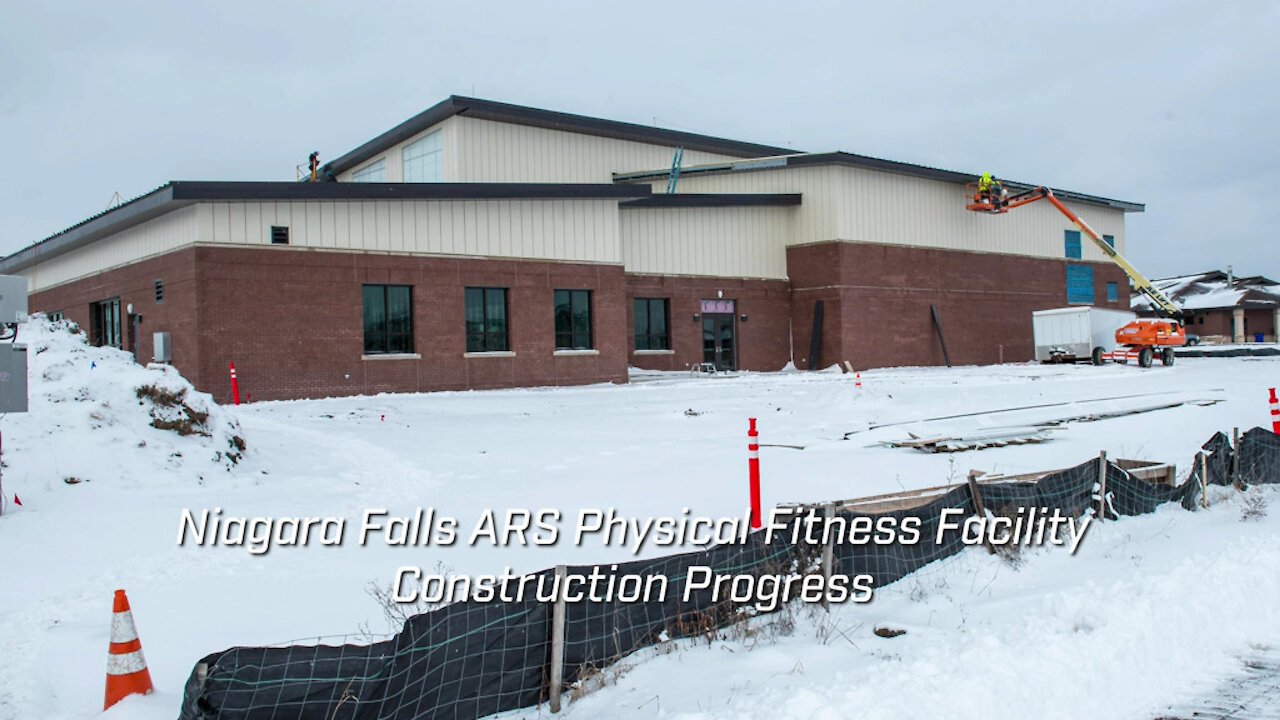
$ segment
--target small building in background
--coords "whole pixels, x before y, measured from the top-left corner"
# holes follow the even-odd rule
[[[1152,284],[1184,309],[1184,323],[1188,332],[1199,336],[1202,342],[1277,342],[1276,332],[1280,324],[1280,284],[1263,276],[1237,277],[1230,273],[1214,270],[1203,273],[1153,280]],[[1132,297],[1132,309],[1140,315],[1155,315],[1151,303],[1144,296],[1134,293]]]

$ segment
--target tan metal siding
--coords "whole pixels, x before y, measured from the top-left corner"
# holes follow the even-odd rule
[[[610,263],[622,262],[616,200],[572,199],[568,200],[370,201],[233,202],[211,203],[211,244],[270,245],[270,226],[289,225],[291,246],[405,253],[450,254]],[[231,218],[257,218],[258,224],[237,233],[227,221]]]
[[[457,163],[450,178],[463,182],[574,182],[597,183],[612,182],[612,173],[665,168],[670,167],[674,148],[670,147],[500,122],[456,116],[454,145],[445,145],[446,159],[452,154]],[[694,165],[737,159],[730,156],[697,151],[685,151],[682,165]]]
[[[789,208],[741,208],[625,209],[620,212],[623,261],[627,272],[654,274],[787,279],[786,246],[798,209]]]
[[[803,193],[802,202],[791,234],[790,245],[839,240],[884,243],[1056,258],[1064,257],[1064,231],[1075,227],[1049,203],[1042,201],[996,216],[966,211],[963,185],[859,168],[826,166],[788,168],[681,177],[678,185],[681,192]],[[1124,253],[1124,212],[1094,205],[1066,204],[1100,234],[1114,235],[1118,252]],[[1106,260],[1102,252],[1085,237],[1082,244],[1084,260]],[[662,183],[654,182],[655,192],[660,192]]]
[[[1064,257],[1064,231],[1076,229],[1074,225],[1047,201],[1041,201],[998,215],[970,212],[964,206],[966,201],[964,187],[957,184],[857,168],[839,167],[838,185],[842,188],[845,201],[838,204],[837,222],[840,239],[847,240],[1057,258]],[[1123,255],[1124,215],[1123,211],[1092,205],[1065,203],[1099,234],[1115,235],[1118,251]],[[1082,241],[1083,260],[1105,261],[1106,257],[1086,236]]]
[[[843,198],[836,168],[824,166],[777,170],[682,176],[678,182],[678,191],[682,193],[802,193],[801,205],[794,209],[792,226],[789,235],[788,244],[804,244],[837,239],[836,211]],[[655,194],[664,192],[666,180],[652,183]]]
[[[40,262],[22,272],[28,279],[28,292],[36,292],[106,270],[165,253],[197,241],[199,234],[198,207],[187,207],[166,214],[76,250]]]
[[[440,131],[442,144],[442,182],[559,182],[610,183],[613,173],[666,168],[671,165],[674,147],[669,147],[500,122],[453,116],[338,175],[338,181],[350,181],[353,173],[382,158],[386,164],[387,182],[403,182],[402,148],[434,131]],[[739,158],[698,151],[687,151],[683,157],[683,166],[710,163]]]

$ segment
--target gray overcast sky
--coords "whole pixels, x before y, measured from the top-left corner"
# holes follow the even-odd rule
[[[1280,2],[892,3],[666,2],[491,3],[237,2],[5,2],[0,5],[0,128],[7,170],[0,181],[0,253],[7,254],[105,209],[114,191],[131,198],[173,179],[291,180],[312,149],[330,160],[453,93],[817,151],[841,150],[1039,183],[1148,204],[1146,213],[1127,216],[1128,257],[1151,277],[1217,268],[1280,278],[1275,241],[1280,218]]]

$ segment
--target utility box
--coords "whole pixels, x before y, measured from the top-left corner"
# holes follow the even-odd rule
[[[0,344],[0,413],[21,413],[28,411],[27,350],[25,345]]]
[[[1115,331],[1136,317],[1133,312],[1082,306],[1032,312],[1035,359],[1041,362],[1067,362],[1090,361],[1093,349],[1101,347],[1103,352],[1110,352],[1116,349]]]
[[[153,362],[162,363],[172,363],[172,348],[171,333],[167,332],[153,332]]]
[[[28,311],[27,293],[28,287],[27,277],[21,276],[14,276],[0,275],[0,323],[13,323],[25,321]]]

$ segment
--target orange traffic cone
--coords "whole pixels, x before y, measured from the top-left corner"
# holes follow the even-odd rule
[[[147,668],[126,595],[124,590],[115,590],[109,652],[107,668],[104,710],[131,694],[150,694],[153,690],[153,685]]]

